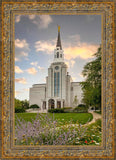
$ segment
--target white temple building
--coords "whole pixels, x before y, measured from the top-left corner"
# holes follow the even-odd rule
[[[46,83],[42,84],[34,84],[31,89],[30,87],[29,94],[29,105],[36,104],[44,111],[50,109],[55,108],[74,107],[75,107],[74,102],[75,96],[77,99],[77,105],[81,103],[83,93],[81,87],[80,82],[73,82],[71,75],[69,75],[67,71],[68,67],[65,62],[64,59],[64,55],[61,43],[60,34],[60,27],[58,27],[58,35],[56,47],[54,50],[54,59],[49,68],[48,69],[48,75],[46,78]]]

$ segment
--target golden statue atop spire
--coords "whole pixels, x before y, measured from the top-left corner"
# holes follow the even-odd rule
[[[58,32],[60,32],[60,26],[58,24]]]

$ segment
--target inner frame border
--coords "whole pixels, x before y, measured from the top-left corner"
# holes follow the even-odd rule
[[[114,69],[114,64],[113,64],[113,69]],[[113,87],[115,86],[112,83]],[[24,2],[24,3],[28,3],[28,2]],[[52,3],[52,2],[48,2],[48,3]],[[71,2],[71,3],[75,3],[75,2]],[[62,2],[59,2],[59,3],[62,3]],[[86,2],[86,3],[89,3],[89,2]],[[95,2],[97,4],[98,2]],[[18,2],[16,2],[17,4]],[[46,2],[44,2],[45,4]],[[100,4],[101,2],[99,2]],[[104,3],[106,3],[105,1]],[[115,108],[113,107],[113,109]],[[22,157],[23,159],[24,157]],[[30,158],[29,156],[28,158]],[[93,159],[94,157],[92,157]],[[67,3],[67,2],[64,2]],[[82,2],[85,3],[85,2]],[[114,36],[114,33],[113,36]],[[113,126],[114,127],[114,125]],[[72,156],[71,157],[72,158]],[[7,2],[6,2],[7,3]],[[8,3],[9,3],[9,2]],[[19,3],[20,3],[20,2]],[[22,2],[21,2],[22,3]],[[41,3],[41,2],[40,2]],[[43,3],[43,2],[42,3]],[[54,2],[53,2],[54,3]],[[78,3],[78,2],[77,2]],[[81,3],[81,2],[80,3]],[[92,3],[92,2],[91,2]],[[110,2],[109,2],[110,3]],[[114,46],[114,45],[113,45]],[[112,82],[113,83],[113,82]],[[113,106],[114,106],[114,105]],[[114,116],[114,115],[113,115]],[[51,146],[50,147],[51,147]],[[69,147],[70,148],[70,147]],[[7,157],[6,157],[7,158]],[[9,158],[10,158],[10,157]],[[33,157],[34,158],[34,157]],[[52,158],[53,158],[53,157]],[[68,158],[68,157],[67,157]],[[84,158],[84,157],[83,157]],[[102,158],[102,157],[101,158]]]

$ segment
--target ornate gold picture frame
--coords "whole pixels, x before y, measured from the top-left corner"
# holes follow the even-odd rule
[[[65,158],[63,159],[72,158],[86,158],[90,159],[97,158],[97,159],[101,158],[105,158],[114,159],[114,57],[114,2],[72,2],[74,1],[66,2],[35,2],[37,1],[29,2],[11,2],[2,1],[1,5],[2,13],[2,45],[1,60],[2,68],[1,73],[2,81],[1,85],[2,93],[1,91],[2,103],[2,108],[0,108],[1,114],[1,132],[0,137],[1,150],[0,155],[1,153],[1,159],[28,158],[26,159],[53,158]],[[79,14],[97,14],[101,15],[102,21],[102,27],[101,25],[102,31],[102,145],[100,146],[38,146],[40,145],[34,146],[18,146],[14,145],[14,26],[14,21],[15,15],[22,14],[35,14],[33,13],[40,14],[70,14],[74,15]]]

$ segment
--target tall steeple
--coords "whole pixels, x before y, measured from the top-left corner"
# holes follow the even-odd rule
[[[64,60],[64,56],[61,43],[60,32],[60,26],[58,26],[58,35],[57,40],[56,47],[54,51],[54,62],[63,62]]]
[[[56,47],[60,47],[61,50],[62,48],[60,36],[60,26],[58,26],[58,35]]]

